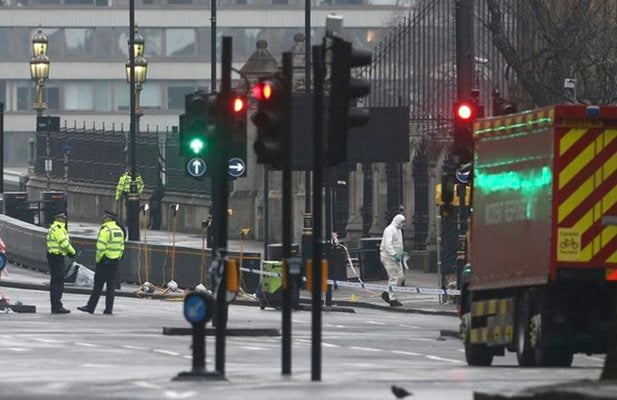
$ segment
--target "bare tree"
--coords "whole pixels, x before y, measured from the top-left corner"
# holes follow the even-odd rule
[[[614,103],[617,86],[617,43],[614,39],[617,32],[617,3],[609,0],[485,0],[489,11],[489,21],[484,21],[487,27],[491,31],[494,43],[516,74],[519,84],[528,96],[528,105],[532,107],[567,101],[587,101],[599,104]],[[564,80],[568,78],[577,79],[575,100],[568,91],[563,89]]]

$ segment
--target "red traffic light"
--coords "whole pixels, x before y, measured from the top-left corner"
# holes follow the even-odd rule
[[[455,113],[455,117],[460,120],[467,121],[471,120],[475,118],[476,111],[475,106],[465,102],[456,104]]]
[[[278,84],[273,81],[262,81],[255,84],[252,89],[253,97],[260,101],[269,101],[272,97],[277,90],[278,92]]]
[[[246,99],[243,97],[238,95],[234,95],[232,98],[232,111],[235,113],[241,113],[245,111],[246,109]]]

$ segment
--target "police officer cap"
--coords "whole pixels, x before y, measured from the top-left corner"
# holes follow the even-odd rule
[[[111,219],[115,219],[119,216],[115,213],[107,210],[105,210],[103,216]]]
[[[65,212],[61,212],[54,215],[53,216],[54,219],[58,219],[65,220],[67,219],[67,216]]]

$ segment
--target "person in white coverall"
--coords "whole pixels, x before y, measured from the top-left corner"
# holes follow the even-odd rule
[[[401,261],[404,253],[402,234],[401,230],[404,226],[405,222],[405,218],[402,214],[397,214],[389,225],[384,230],[380,248],[380,259],[387,273],[389,280],[389,290],[382,293],[382,299],[394,307],[403,305],[396,298],[396,296],[392,289],[392,286],[400,286],[403,282],[405,277],[403,267]]]

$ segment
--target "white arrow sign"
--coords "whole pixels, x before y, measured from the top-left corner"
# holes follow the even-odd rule
[[[200,158],[194,158],[189,160],[186,167],[189,174],[194,177],[200,177],[204,175],[206,171],[207,166],[204,160]]]
[[[238,177],[242,176],[246,168],[245,164],[242,159],[238,158],[231,158],[228,163],[228,172],[230,176],[234,177]]]

